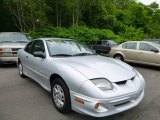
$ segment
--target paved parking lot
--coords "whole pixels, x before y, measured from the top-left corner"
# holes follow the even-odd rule
[[[47,92],[37,84],[31,80],[27,78],[23,79],[19,77],[18,72],[18,71],[15,65],[8,65],[1,68],[0,69],[0,120],[94,120],[98,119],[98,118],[94,118],[87,116],[82,115],[75,112],[73,112],[67,115],[64,115],[56,111],[56,110],[53,106],[51,98],[49,93]],[[152,67],[147,67],[140,65],[134,65],[132,64],[144,77],[146,80],[146,90],[145,97],[139,106],[136,107],[128,111],[111,116],[103,118],[99,118],[100,119],[105,120],[160,120],[160,68]]]

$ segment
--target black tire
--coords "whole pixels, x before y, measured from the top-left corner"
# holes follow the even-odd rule
[[[114,57],[114,58],[119,60],[124,61],[124,59],[122,55],[118,54],[117,53]]]
[[[23,78],[27,78],[26,77],[23,73],[23,66],[20,61],[18,64],[19,75]]]
[[[71,112],[71,102],[69,90],[67,86],[64,82],[62,78],[55,78],[52,83],[51,88],[51,94],[53,102],[54,105],[57,110],[62,113],[67,113]],[[59,95],[57,91],[57,93],[55,92],[58,87],[61,87],[59,88],[62,96],[57,96]],[[60,102],[64,104],[62,105],[61,105],[56,101],[58,98],[59,100],[60,101],[62,101]],[[62,100],[59,99],[64,99]],[[64,97],[63,95],[64,93]]]
[[[0,62],[0,69],[2,66],[2,62]]]

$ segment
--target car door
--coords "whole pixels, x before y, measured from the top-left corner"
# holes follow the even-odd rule
[[[126,60],[136,61],[137,57],[137,42],[127,42],[129,43],[124,43],[122,46],[122,51]]]
[[[35,41],[32,46],[31,49],[31,54],[32,54],[29,59],[30,66],[32,69],[32,76],[34,79],[35,80],[41,84],[42,85],[44,86],[42,87],[48,86],[48,78],[46,74],[45,74],[47,70],[46,71],[46,66],[47,58],[36,57],[34,56],[34,52],[44,52],[42,53],[46,54],[45,49],[45,48],[44,44],[42,40],[35,40]]]
[[[30,77],[31,73],[32,74],[29,61],[29,57],[31,56],[31,48],[34,41],[31,41],[31,42],[27,44],[25,48],[24,47],[23,55],[21,55],[21,59],[20,59],[23,66],[23,71],[25,74],[26,75]]]
[[[143,43],[142,41],[139,45],[138,57],[137,60],[143,63],[143,62],[146,63],[156,64],[160,64],[160,54],[157,52],[153,52],[157,50],[158,52],[158,49],[152,45],[148,43]]]

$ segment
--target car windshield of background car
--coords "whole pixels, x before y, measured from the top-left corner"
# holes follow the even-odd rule
[[[25,35],[21,34],[17,34],[13,33],[14,34],[0,34],[0,42],[29,42],[29,41]]]

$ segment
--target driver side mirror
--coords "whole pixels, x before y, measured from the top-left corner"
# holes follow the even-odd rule
[[[45,58],[47,56],[41,51],[36,51],[38,52],[34,52],[33,55],[34,57]]]
[[[151,49],[152,52],[158,53],[160,51],[157,49]]]

